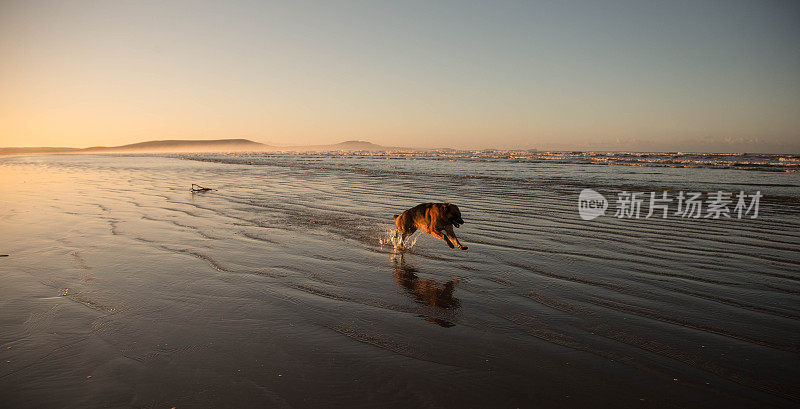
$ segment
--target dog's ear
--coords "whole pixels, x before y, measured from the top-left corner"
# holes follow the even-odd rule
[[[448,218],[449,216],[449,205],[445,203],[438,203],[436,206],[439,217],[444,218]]]

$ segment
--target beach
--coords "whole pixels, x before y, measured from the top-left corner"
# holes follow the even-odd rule
[[[0,158],[0,254],[0,334],[0,403],[13,408],[214,407],[796,407],[800,401],[800,193],[798,156],[710,157],[613,155],[476,153],[444,154],[305,154],[42,155]],[[685,192],[725,191],[735,193],[762,194],[757,217],[665,217],[613,217],[619,192]],[[422,202],[457,203],[466,223],[454,232],[469,250],[452,249],[429,235],[416,236],[402,249],[393,245],[393,215]],[[577,199],[584,188],[608,197],[609,211],[594,220],[581,219]],[[215,189],[207,192],[190,192],[191,183]]]

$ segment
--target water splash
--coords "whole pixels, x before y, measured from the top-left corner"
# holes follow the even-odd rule
[[[411,250],[420,236],[419,234],[414,235],[407,237],[405,241],[402,240],[401,235],[397,234],[397,229],[390,229],[385,231],[380,235],[379,240],[381,247],[390,246],[396,251]]]

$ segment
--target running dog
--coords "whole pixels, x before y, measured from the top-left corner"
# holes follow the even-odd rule
[[[450,248],[457,247],[462,250],[467,250],[468,246],[463,246],[455,235],[453,230],[453,226],[458,227],[464,223],[459,208],[455,205],[447,203],[423,203],[405,211],[399,215],[394,215],[397,231],[395,235],[401,234],[403,241],[418,229],[437,238],[444,240]]]

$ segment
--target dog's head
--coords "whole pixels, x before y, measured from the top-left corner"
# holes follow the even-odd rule
[[[443,204],[445,218],[452,224],[457,228],[461,226],[460,225],[465,223],[461,217],[461,213],[459,209],[456,205],[448,203]]]

